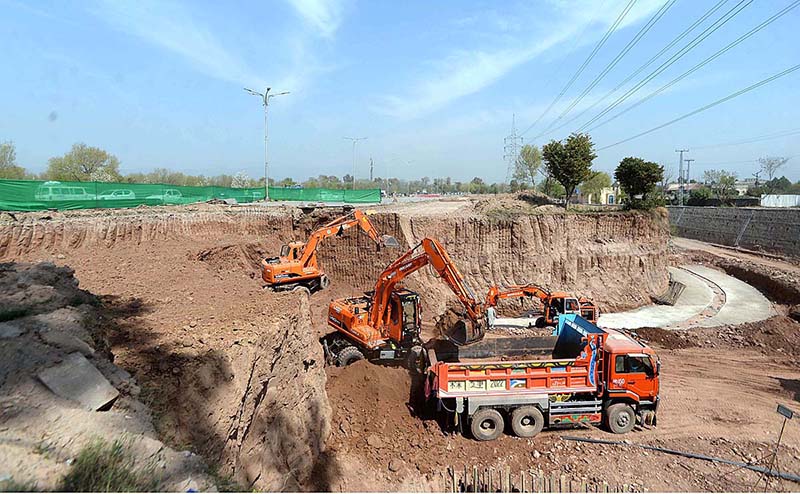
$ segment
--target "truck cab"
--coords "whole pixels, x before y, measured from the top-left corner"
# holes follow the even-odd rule
[[[606,395],[608,400],[627,400],[642,405],[656,405],[659,389],[658,375],[660,370],[660,363],[656,354],[651,348],[619,332],[608,330],[603,347],[605,368],[604,372],[608,377],[606,385]]]

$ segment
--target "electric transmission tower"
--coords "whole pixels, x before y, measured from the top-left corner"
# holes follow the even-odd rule
[[[504,138],[504,158],[507,163],[507,172],[506,174],[505,183],[510,183],[515,171],[516,164],[522,143],[522,136],[518,135],[515,123],[515,114],[512,114],[512,121],[511,134]]]

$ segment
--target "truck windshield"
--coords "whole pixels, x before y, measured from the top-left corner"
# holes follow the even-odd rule
[[[651,361],[649,358],[640,356],[618,355],[615,361],[615,371],[618,373],[645,373],[650,376],[654,375]]]
[[[281,247],[280,256],[284,257],[288,257],[289,253],[289,247],[288,245],[284,245]]]

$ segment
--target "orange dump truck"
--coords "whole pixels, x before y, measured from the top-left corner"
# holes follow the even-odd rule
[[[520,437],[533,437],[545,427],[578,423],[601,423],[614,433],[628,433],[638,423],[655,426],[658,403],[660,362],[651,348],[618,331],[603,329],[574,314],[559,316],[555,347],[550,360],[489,361],[484,359],[452,362],[438,361],[435,350],[429,348],[425,389],[427,398],[435,402],[439,411],[450,415],[456,425],[468,424],[474,439],[491,440],[499,437],[508,422],[513,432]]]

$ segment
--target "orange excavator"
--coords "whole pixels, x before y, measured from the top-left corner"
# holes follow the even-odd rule
[[[306,290],[311,293],[329,287],[330,280],[319,265],[317,257],[317,249],[321,241],[331,236],[342,236],[347,229],[354,227],[360,227],[378,246],[399,247],[399,243],[394,237],[387,235],[380,235],[377,230],[369,220],[368,214],[357,209],[326,224],[312,233],[306,242],[291,242],[282,246],[279,256],[268,258],[262,260],[262,278],[269,288],[277,291],[292,290]]]
[[[526,285],[514,285],[501,288],[495,285],[489,288],[486,299],[486,307],[495,307],[500,299],[507,299],[529,297],[535,297],[541,300],[543,307],[543,312],[536,320],[536,327],[556,326],[559,314],[576,314],[596,325],[599,310],[594,303],[583,297],[578,298],[563,292],[550,292],[538,286],[531,284]]]
[[[466,284],[461,274],[439,242],[433,239],[426,238],[387,267],[380,275],[373,291],[366,292],[364,296],[334,300],[329,305],[328,324],[337,331],[321,339],[328,361],[343,366],[364,358],[375,361],[404,363],[414,369],[422,353],[420,305],[420,298],[417,293],[403,287],[401,283],[404,278],[430,264],[455,294],[465,309],[469,323],[460,320],[465,337],[461,343],[469,343],[482,339],[486,326],[483,304],[476,300],[473,292]]]

